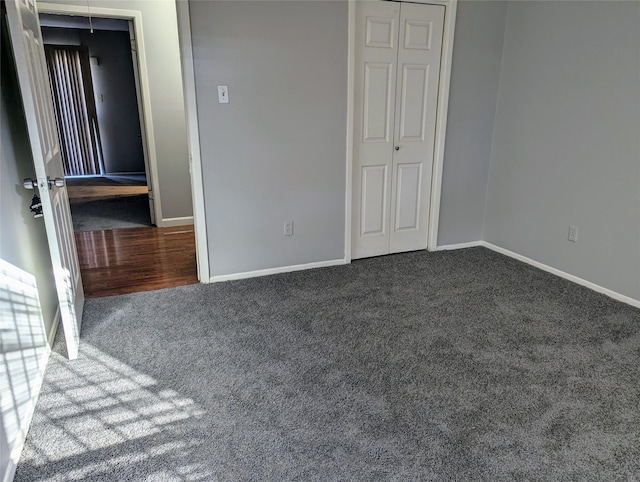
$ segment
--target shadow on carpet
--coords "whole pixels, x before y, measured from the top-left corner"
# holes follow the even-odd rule
[[[15,481],[94,480],[305,480],[638,480],[640,466],[640,310],[483,248],[435,253],[417,252],[358,261],[348,265],[245,280],[86,300],[80,359],[70,362],[54,352],[48,370]]]
[[[133,196],[122,196],[105,199],[71,203],[71,209],[74,231],[89,231],[122,228],[151,226],[148,194]]]

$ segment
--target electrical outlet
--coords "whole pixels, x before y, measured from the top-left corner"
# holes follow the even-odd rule
[[[569,228],[568,240],[573,242],[577,242],[578,234],[578,227],[574,225],[570,225]]]
[[[285,221],[284,224],[284,235],[287,236],[293,236],[293,221]]]

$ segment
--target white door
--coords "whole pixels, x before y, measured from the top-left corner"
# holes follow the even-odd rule
[[[64,174],[50,86],[46,66],[43,46],[35,0],[6,0],[7,17],[11,41],[26,118],[28,133],[37,180],[37,187],[40,196],[59,301],[61,320],[63,324],[69,359],[77,358],[84,297],[66,187],[64,183]]]
[[[353,205],[354,219],[352,230],[352,258],[359,258],[397,252],[426,249],[438,88],[444,17],[444,7],[440,6],[393,2],[357,2],[356,13],[355,87]]]
[[[354,131],[353,220],[352,226],[353,258],[369,257],[389,253],[389,217],[391,193],[394,129],[398,31],[400,3],[392,2],[357,2],[356,7],[356,22]]]

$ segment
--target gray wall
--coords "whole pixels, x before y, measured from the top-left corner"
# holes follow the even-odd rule
[[[175,0],[92,0],[90,6],[142,11],[143,30],[147,61],[153,126],[155,135],[155,145],[157,156],[159,186],[161,193],[162,215],[163,219],[192,216],[192,205],[182,79],[178,38]],[[74,5],[86,10],[87,5],[86,0],[47,0],[43,3]]]
[[[44,44],[57,45],[84,45],[88,47],[90,56],[99,58],[99,65],[91,65],[92,76],[106,174],[133,172],[145,172],[133,67],[128,31],[116,31],[96,30],[92,33],[85,29],[75,29],[52,27],[42,27]]]
[[[452,66],[446,142],[438,235],[438,246],[482,240],[484,208],[491,153],[491,147],[506,21],[507,2],[461,1],[458,5]]]
[[[345,145],[347,102],[347,43],[348,15],[347,2],[307,1],[309,2],[189,2],[194,56],[211,273],[218,275],[344,258]],[[217,104],[217,86],[221,84],[229,85],[230,104]],[[294,220],[294,237],[283,237],[284,220]]]
[[[36,340],[36,346],[27,352],[27,357],[41,354],[45,350],[44,333],[50,333],[57,308],[57,300],[43,219],[33,219],[29,211],[32,193],[22,188],[22,179],[35,176],[28,141],[24,115],[20,101],[20,95],[13,66],[13,58],[8,55],[8,42],[4,35],[5,25],[3,20],[0,97],[0,258],[23,270],[33,274],[36,279],[45,326],[24,324],[29,331],[20,330],[21,326],[4,328],[16,328],[18,339]],[[26,400],[21,400],[21,404],[4,406],[5,414],[0,414],[0,478],[4,478],[11,468],[10,449],[14,447],[17,439],[16,418],[23,416]],[[34,370],[35,361],[28,366],[19,364],[3,367],[4,374],[18,383],[17,392],[24,389],[19,395],[23,398],[34,378],[39,378],[41,374]],[[4,360],[5,353],[1,352],[0,357]],[[3,383],[2,390],[8,389]],[[3,318],[3,322],[11,322]]]
[[[81,45],[80,29],[60,28],[49,27],[41,25],[41,29],[43,41],[45,44],[56,45],[68,45],[77,46]]]
[[[509,6],[487,199],[484,239],[500,246],[636,299],[640,297],[640,2],[512,2]],[[569,223],[579,226],[578,243],[567,242]]]
[[[99,58],[99,64],[91,66],[100,132],[103,148],[106,173],[145,172],[143,152],[134,74],[129,36],[129,32],[94,30],[94,35],[85,30],[80,33],[82,44],[87,45],[91,56]],[[98,99],[102,95],[102,102]]]

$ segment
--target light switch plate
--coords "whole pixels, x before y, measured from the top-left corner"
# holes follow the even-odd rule
[[[220,104],[228,104],[229,102],[229,95],[228,86],[226,85],[219,85],[218,88],[218,100]]]

